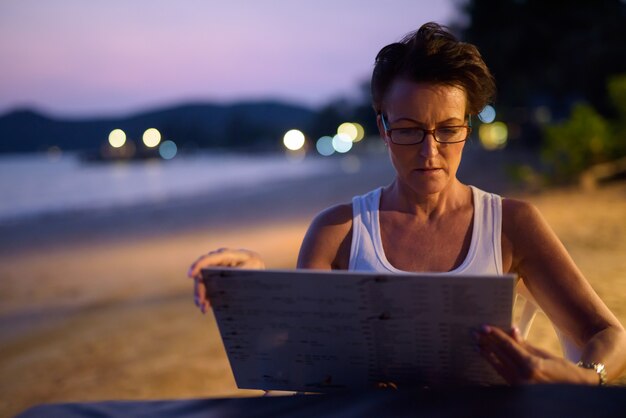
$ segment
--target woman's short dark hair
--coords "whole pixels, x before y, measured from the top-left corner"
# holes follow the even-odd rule
[[[475,45],[459,41],[444,26],[431,22],[425,24],[416,31],[409,33],[399,42],[385,46],[377,55],[371,81],[372,103],[377,114],[382,112],[383,102],[392,83],[397,79],[404,79],[414,82],[424,82],[450,85],[463,88],[467,96],[467,113],[476,115],[495,98],[495,81]]]

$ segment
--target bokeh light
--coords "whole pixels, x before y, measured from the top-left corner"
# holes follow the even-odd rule
[[[349,122],[345,122],[340,125],[337,130],[337,133],[346,135],[351,139],[349,140],[353,141],[356,139],[358,133],[356,128],[355,125]]]
[[[119,148],[123,146],[126,142],[126,135],[124,131],[120,129],[115,129],[110,132],[110,133],[108,137],[108,141],[110,145],[114,148]]]
[[[142,138],[143,142],[147,147],[151,148],[155,147],[160,143],[161,139],[161,133],[155,128],[148,128],[144,133]]]
[[[337,130],[337,134],[345,134],[350,138],[352,142],[357,142],[363,139],[364,135],[364,131],[363,126],[359,124],[354,122],[345,122],[340,125]]]
[[[166,160],[170,160],[176,156],[178,150],[176,145],[175,142],[174,142],[170,140],[166,140],[161,143],[158,150],[161,157]]]
[[[478,118],[484,123],[491,123],[495,120],[496,116],[496,112],[494,107],[490,105],[486,105],[478,115]]]
[[[361,124],[354,122],[353,123],[357,131],[357,135],[353,142],[357,142],[361,141],[364,137],[365,136],[365,132],[363,127]]]
[[[335,151],[335,150],[332,143],[332,137],[328,136],[323,136],[318,139],[316,143],[316,148],[319,154],[323,156],[328,156],[332,155]]]
[[[352,147],[353,143],[351,138],[345,134],[339,133],[332,138],[332,145],[335,151],[341,153],[345,153],[349,151]]]
[[[506,124],[502,122],[495,122],[491,124],[484,124],[479,127],[479,139],[484,148],[488,150],[493,150],[505,148],[508,137],[508,128]]]
[[[303,133],[296,129],[292,129],[285,133],[283,139],[283,143],[288,150],[295,151],[301,149],[304,145],[305,141],[305,137]]]

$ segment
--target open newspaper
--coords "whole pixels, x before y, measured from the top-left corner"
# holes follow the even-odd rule
[[[204,269],[203,276],[233,373],[239,388],[320,392],[371,388],[381,383],[393,383],[399,387],[502,383],[501,379],[475,349],[472,331],[484,323],[506,328],[511,326],[515,276],[473,276],[438,274],[390,274],[303,270],[293,271],[268,270]]]

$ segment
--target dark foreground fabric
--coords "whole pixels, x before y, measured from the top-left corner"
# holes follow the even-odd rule
[[[540,386],[510,387],[433,389],[381,390],[373,392],[349,393],[337,395],[304,395],[280,397],[271,397],[153,401],[109,401],[105,402],[53,404],[36,406],[20,414],[19,418],[31,418],[142,417],[160,418],[171,417],[191,418],[236,417],[380,417],[390,416],[449,417],[574,417],[626,417],[626,387],[610,387],[606,388],[578,386],[552,385]]]

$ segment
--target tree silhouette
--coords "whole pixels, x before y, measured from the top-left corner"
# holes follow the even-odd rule
[[[557,117],[567,116],[571,105],[577,101],[587,101],[602,114],[610,116],[612,109],[606,88],[608,76],[626,72],[626,2],[618,0],[550,0],[471,0],[462,6],[470,24],[460,31],[462,38],[477,45],[496,78],[498,86],[498,103],[507,107],[549,106]]]

